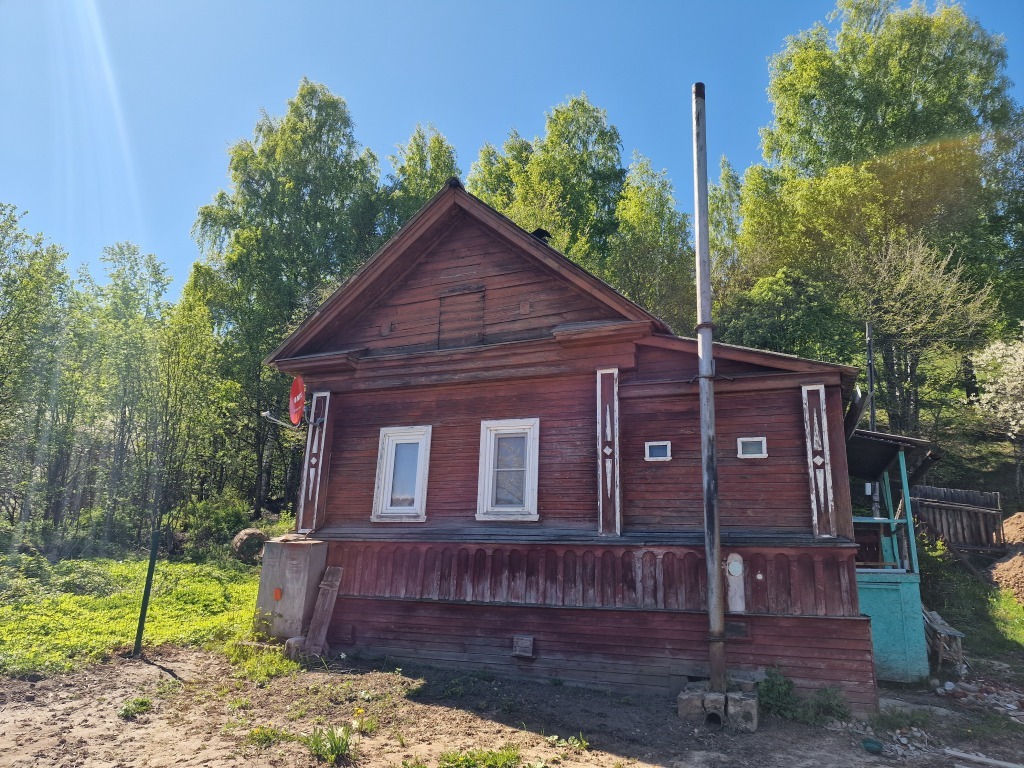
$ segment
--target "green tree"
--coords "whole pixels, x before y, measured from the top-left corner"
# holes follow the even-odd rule
[[[964,266],[948,256],[942,257],[920,237],[893,237],[870,253],[861,252],[853,257],[849,273],[858,275],[858,280],[851,283],[847,296],[855,316],[871,322],[874,330],[876,353],[880,359],[877,397],[888,416],[891,429],[900,434],[919,434],[923,391],[927,384],[922,364],[943,356],[958,358],[982,341],[995,316],[995,311],[988,286],[978,289],[967,276]]]
[[[388,158],[394,170],[390,176],[387,191],[388,198],[384,229],[388,236],[401,227],[428,201],[435,195],[450,178],[461,176],[455,149],[435,127],[417,125],[408,143],[398,146],[396,154]]]
[[[671,183],[665,171],[654,172],[648,159],[636,155],[631,165],[615,212],[617,229],[609,241],[609,252],[604,271],[600,275],[628,297],[664,320],[681,333],[689,333],[695,323],[694,259],[687,216],[676,210]]]
[[[248,462],[247,477],[238,479],[239,491],[252,500],[255,514],[264,506],[275,465],[275,454],[281,447],[276,428],[261,418],[262,411],[281,409],[287,398],[287,381],[261,363],[294,324],[311,312],[327,285],[342,280],[360,266],[379,244],[384,196],[378,185],[378,163],[373,153],[359,148],[346,102],[325,87],[303,79],[283,118],[264,115],[256,125],[254,140],[243,140],[231,147],[229,159],[231,190],[218,192],[212,203],[200,208],[194,232],[211,264],[203,278],[216,326],[223,335],[220,358],[223,376],[238,384],[241,403],[239,445]],[[276,457],[280,476],[293,475],[291,451]]]
[[[978,399],[978,403],[990,422],[1011,443],[1014,458],[1017,499],[1024,498],[1024,333],[1021,338],[1010,341],[995,341],[973,356],[973,361],[981,389]]]
[[[923,2],[900,10],[897,0],[839,0],[834,16],[841,22],[834,34],[821,23],[788,39],[786,48],[772,59],[768,93],[773,105],[774,123],[762,132],[766,157],[779,165],[811,177],[838,165],[853,165],[910,147],[920,147],[939,140],[991,132],[1010,126],[1014,111],[1005,70],[1007,57],[1004,38],[988,33],[958,5],[939,5],[930,13]]]
[[[793,268],[784,267],[774,275],[760,279],[748,290],[733,296],[718,317],[721,340],[738,345],[781,352],[824,361],[848,363],[860,347],[854,331],[856,325],[844,308],[838,286],[816,280]]]
[[[627,173],[621,162],[621,141],[618,130],[608,123],[606,111],[593,106],[584,94],[554,108],[547,116],[544,136],[529,142],[513,131],[504,145],[504,155],[488,144],[484,146],[469,175],[468,190],[526,229],[544,228],[551,233],[551,244],[587,269],[599,274],[603,271],[609,251],[609,240],[617,229],[616,210]]]
[[[716,303],[723,301],[726,293],[733,284],[739,261],[739,242],[741,227],[742,180],[723,154],[720,163],[720,175],[718,183],[709,186],[708,203],[709,233],[709,250],[711,262],[711,280],[713,293]]]

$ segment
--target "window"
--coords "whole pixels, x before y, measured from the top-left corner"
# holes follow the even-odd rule
[[[431,433],[431,426],[387,427],[381,429],[378,456],[374,499],[371,520],[381,522],[416,522],[425,520],[425,505]]]
[[[538,520],[537,489],[539,434],[539,418],[517,420],[485,421],[481,422],[481,439],[477,520]]]
[[[672,457],[671,452],[671,441],[655,441],[653,442],[645,442],[645,461],[670,461]]]
[[[737,439],[737,454],[738,458],[767,458],[767,452],[766,437],[742,437]]]

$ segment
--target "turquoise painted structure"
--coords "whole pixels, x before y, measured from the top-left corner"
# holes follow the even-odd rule
[[[878,517],[854,516],[853,520],[863,555],[858,557],[857,582],[861,613],[870,616],[877,679],[898,682],[914,682],[929,675],[929,664],[920,593],[920,580],[906,454],[920,454],[930,447],[926,441],[857,429],[847,442],[851,476],[878,483]],[[889,472],[898,473],[900,501],[897,507],[893,499],[894,484]]]
[[[871,629],[877,679],[898,682],[914,682],[929,675],[929,666],[920,595],[920,575],[912,573],[899,573],[884,569],[873,571],[858,571],[857,578],[861,612],[871,617]]]

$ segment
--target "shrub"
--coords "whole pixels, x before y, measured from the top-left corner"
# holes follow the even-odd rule
[[[777,669],[768,669],[766,678],[758,683],[758,703],[762,712],[813,725],[821,725],[832,720],[846,720],[851,716],[845,701],[838,689],[830,687],[816,691],[810,698],[802,699],[796,695],[793,681],[786,677]]]
[[[152,703],[150,699],[142,697],[137,697],[127,701],[122,704],[117,713],[120,718],[127,720],[133,720],[140,715],[152,711]]]

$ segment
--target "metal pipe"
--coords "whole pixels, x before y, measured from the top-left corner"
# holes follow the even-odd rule
[[[704,83],[695,83],[693,87],[693,123],[696,267],[698,302],[697,322],[699,395],[700,405],[702,468],[709,633],[710,686],[713,691],[726,692],[724,587],[721,560],[714,402],[714,365],[712,341],[712,299],[711,295],[708,210],[705,94]]]

